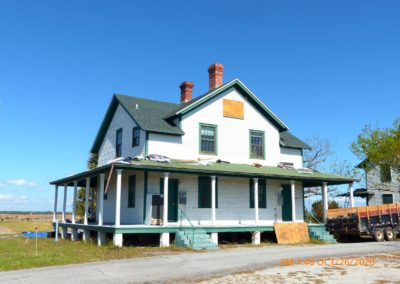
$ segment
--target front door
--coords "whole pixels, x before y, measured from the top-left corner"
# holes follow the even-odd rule
[[[291,186],[289,185],[282,185],[283,190],[282,191],[282,221],[292,221],[292,210],[291,191]]]
[[[178,179],[169,179],[168,186],[168,221],[171,222],[177,222],[178,220],[178,195],[179,191],[178,186]],[[160,180],[160,193],[163,194],[164,190],[164,180],[162,177]]]

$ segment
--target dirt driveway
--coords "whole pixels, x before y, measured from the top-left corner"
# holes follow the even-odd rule
[[[203,284],[236,283],[310,283],[318,284],[329,283],[372,283],[376,284],[393,283],[400,284],[400,252],[387,253],[362,257],[351,257],[347,258],[347,263],[338,259],[327,260],[327,259],[305,264],[300,262],[293,265],[284,265],[248,273],[244,273],[234,274],[222,277],[213,278],[208,280],[197,282]]]

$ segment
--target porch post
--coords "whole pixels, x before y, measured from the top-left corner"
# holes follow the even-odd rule
[[[122,169],[117,169],[116,172],[117,172],[116,189],[116,195],[115,216],[115,226],[120,226],[120,222],[121,202],[121,198],[122,178]],[[122,247],[123,245],[123,234],[119,233],[114,233],[113,236],[113,241],[114,245],[118,247]]]
[[[291,185],[291,203],[292,209],[291,207],[292,211],[292,222],[295,222],[296,220],[296,212],[295,207],[296,209],[295,198],[295,181],[290,181]]]
[[[169,173],[167,172],[165,173],[164,174],[164,184],[163,203],[163,226],[167,226],[168,224],[168,193],[169,177]]]
[[[165,171],[164,176],[164,183],[163,202],[163,226],[167,226],[168,224],[168,195],[169,177],[169,173]],[[168,233],[161,233],[160,238],[160,247],[169,247],[170,239],[170,234]]]
[[[120,221],[121,203],[121,196],[122,178],[122,169],[116,169],[117,173],[116,190],[116,196],[115,215],[115,226],[119,226],[120,225]]]
[[[77,191],[77,186],[78,182],[76,181],[74,181],[74,190],[73,195],[72,212],[72,224],[75,224],[76,222],[76,207]]]
[[[86,179],[86,185],[85,198],[84,215],[84,225],[88,225],[88,217],[89,199],[90,183],[90,179],[88,176]]]
[[[58,194],[58,185],[55,185],[55,190],[54,205],[53,220],[53,222],[56,222],[57,218],[57,210]]]
[[[98,226],[102,226],[103,224],[103,207],[104,201],[103,203],[104,197],[104,188],[105,174],[101,174],[100,173],[98,189],[99,188],[97,201],[98,200],[97,208],[98,216]],[[97,242],[98,246],[105,244],[106,240],[106,236],[104,232],[99,231],[98,234],[97,238]]]
[[[216,219],[216,176],[211,176],[211,214],[212,220],[211,220],[212,225],[215,225]]]
[[[100,174],[99,185],[99,189],[98,196],[99,194],[98,201],[99,201],[98,206],[98,225],[101,226],[103,225],[103,212],[104,188],[105,174]]]
[[[350,206],[351,208],[354,207],[354,200],[353,187],[353,183],[350,183],[349,186],[350,202]]]
[[[62,219],[62,223],[66,223],[66,207],[67,191],[68,185],[66,184],[64,184],[64,189],[63,204]],[[67,234],[68,228],[64,226],[62,226],[61,233],[61,238],[63,239],[67,238]]]
[[[76,205],[77,193],[77,189],[78,181],[74,181],[74,190],[73,195],[72,212],[72,224],[75,224],[76,222]],[[77,230],[76,228],[72,228],[71,233],[71,240],[76,240],[77,238]]]
[[[88,225],[88,216],[89,202],[90,184],[90,177],[86,177],[86,185],[85,196],[84,215],[84,225]],[[83,232],[83,236],[82,237],[85,242],[90,240],[90,231],[85,229]]]
[[[69,185],[65,184],[64,185],[64,190],[63,205],[62,220],[63,224],[66,220],[66,207],[67,191],[67,186]]]
[[[258,178],[253,178],[254,184],[254,200],[255,218],[255,225],[258,226],[259,218],[259,209],[258,192]]]
[[[322,198],[323,210],[323,222],[326,223],[327,219],[328,201],[328,184],[327,182],[323,182]]]

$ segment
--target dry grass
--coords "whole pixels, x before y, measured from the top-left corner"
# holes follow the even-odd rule
[[[22,269],[47,266],[71,264],[76,263],[92,262],[137,257],[149,256],[161,254],[174,254],[184,251],[180,248],[172,247],[168,248],[150,247],[126,247],[118,248],[112,245],[108,245],[100,247],[93,243],[85,243],[81,241],[60,240],[56,244],[53,239],[47,238],[38,238],[38,255],[35,254],[35,238],[13,237],[0,239],[0,271]]]
[[[152,247],[131,247],[116,248],[112,244],[100,247],[93,243],[85,243],[81,241],[59,240],[58,244],[49,238],[38,238],[38,255],[36,255],[34,238],[26,238],[21,236],[21,232],[26,231],[35,231],[35,227],[40,231],[52,231],[52,221],[20,221],[25,219],[19,214],[13,214],[13,221],[0,221],[0,271],[31,268],[47,266],[99,261],[137,257],[171,254],[175,254],[184,251],[189,251],[191,250],[173,247],[168,248]]]
[[[0,232],[2,228],[6,230],[4,231],[9,231],[5,234],[10,235],[19,235],[22,233],[20,232],[29,231],[35,231],[35,227],[39,231],[43,231],[47,232],[52,231],[52,223],[48,221],[1,221],[0,224]]]

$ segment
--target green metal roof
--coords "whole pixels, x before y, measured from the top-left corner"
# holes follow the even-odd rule
[[[296,137],[288,131],[285,131],[280,133],[280,144],[282,147],[295,148],[302,149],[306,149],[311,150],[312,148],[308,145]]]
[[[330,185],[344,184],[353,182],[358,180],[353,178],[318,172],[307,173],[296,169],[286,169],[277,167],[263,166],[259,168],[245,164],[233,164],[215,163],[211,165],[203,165],[193,162],[190,163],[173,160],[169,163],[162,163],[144,160],[135,162],[131,164],[116,164],[115,168],[134,170],[145,171],[180,173],[203,175],[212,175],[238,177],[254,177],[272,179],[303,181],[304,186],[321,186],[322,182],[326,182]],[[108,172],[110,168],[110,164],[99,168],[81,173],[65,178],[51,182],[51,184],[57,184],[61,185],[65,183],[71,184],[75,180],[80,180],[90,176],[94,176],[102,172]]]
[[[166,134],[183,135],[184,133],[179,127],[171,124],[164,120],[165,115],[173,109],[177,107],[177,104],[146,99],[134,97],[123,95],[114,95],[123,107],[142,129],[147,131],[164,133]]]
[[[179,105],[177,104],[146,99],[128,96],[119,94],[115,94],[106,113],[91,149],[91,153],[97,153],[100,147],[105,135],[119,104],[124,108],[124,109],[141,129],[146,131],[174,135],[183,135],[184,133],[179,127],[172,124],[165,120],[164,117],[173,110],[175,110]]]

